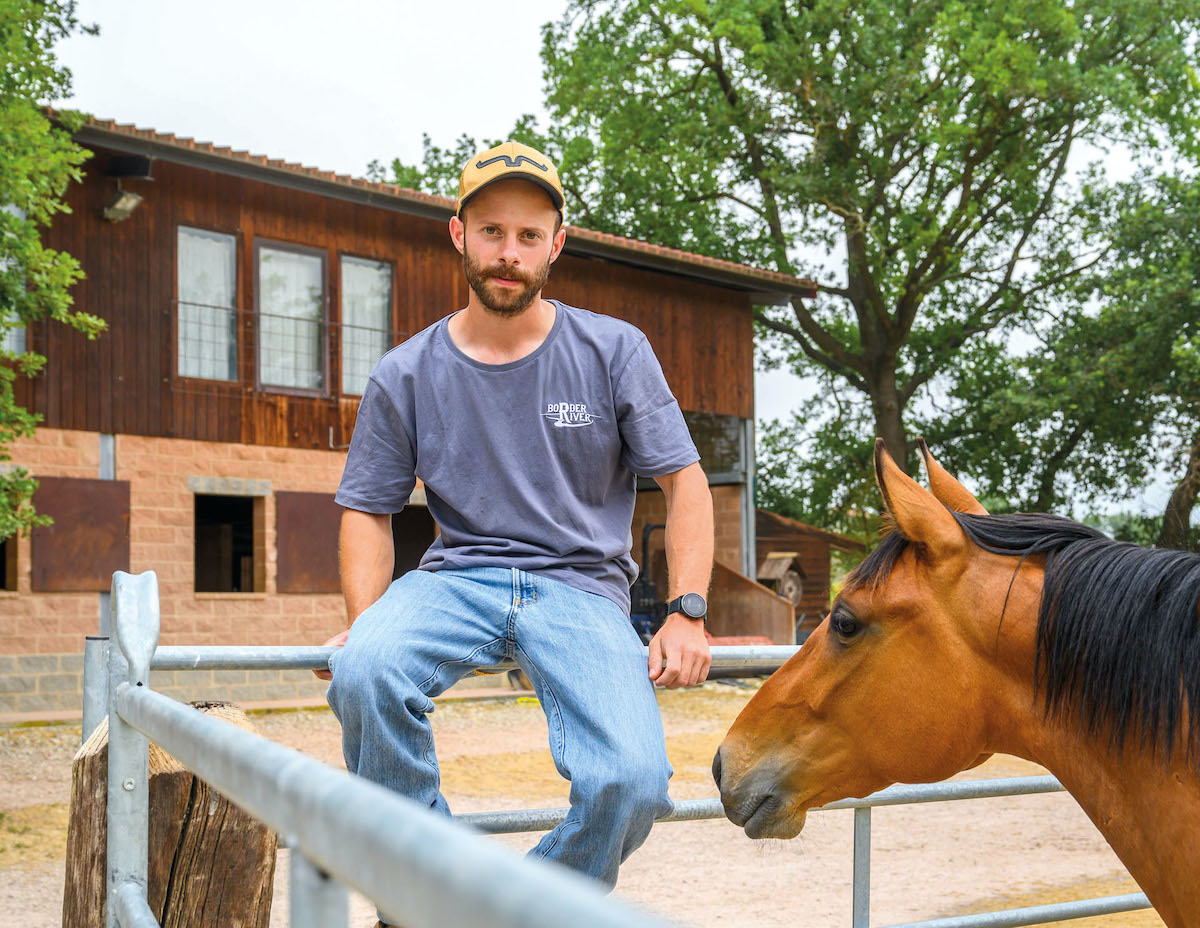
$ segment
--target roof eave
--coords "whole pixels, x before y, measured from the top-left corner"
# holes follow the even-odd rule
[[[391,193],[350,181],[302,174],[284,167],[252,162],[217,151],[197,149],[85,125],[73,134],[79,144],[135,154],[361,204],[446,222],[454,215],[453,207],[441,202],[444,198],[399,192]],[[573,229],[564,249],[567,254],[601,258],[636,267],[676,274],[746,292],[751,303],[759,305],[785,305],[793,299],[815,296],[815,287],[795,286],[741,274],[729,269],[686,261],[667,255],[655,254],[605,241],[584,229]]]

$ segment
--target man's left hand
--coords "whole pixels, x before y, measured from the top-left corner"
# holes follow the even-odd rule
[[[711,655],[703,623],[677,612],[668,616],[649,644],[649,676],[656,686],[672,689],[697,685],[706,679],[711,663]]]

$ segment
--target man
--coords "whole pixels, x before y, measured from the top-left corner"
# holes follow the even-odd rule
[[[712,498],[681,413],[644,334],[628,323],[540,297],[551,266],[565,246],[562,188],[550,159],[530,147],[509,142],[471,158],[460,179],[458,209],[448,226],[470,287],[468,305],[392,349],[375,365],[365,389],[336,501],[343,506],[339,566],[351,627],[325,644],[344,645],[330,660],[328,701],[342,725],[347,769],[446,813],[427,715],[434,697],[470,671],[514,658],[530,679],[547,716],[554,764],[571,782],[569,816],[529,853],[567,865],[613,887],[620,863],[646,839],[654,819],[669,811],[667,758],[653,685],[675,688],[704,681],[711,663],[702,621],[713,556]],[[638,571],[630,556],[636,474],[656,478],[666,496],[671,613],[650,645],[649,667],[629,619],[629,588]],[[442,532],[414,570],[393,581],[394,552],[389,516],[405,506],[418,478],[424,483],[428,507]]]

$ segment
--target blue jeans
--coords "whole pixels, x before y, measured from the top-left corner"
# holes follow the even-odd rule
[[[332,678],[326,698],[342,726],[344,755],[348,770],[448,815],[428,719],[435,697],[472,670],[514,658],[531,681],[548,720],[551,755],[560,774],[571,781],[569,816],[530,851],[530,856],[555,860],[613,887],[621,863],[646,840],[654,820],[672,809],[666,786],[672,771],[666,756],[662,723],[641,642],[621,607],[607,598],[513,568],[482,567],[432,572],[414,569],[392,582],[384,594],[353,622],[345,646],[330,658]]]

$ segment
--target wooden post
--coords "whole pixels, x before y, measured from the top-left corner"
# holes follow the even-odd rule
[[[149,747],[150,800],[148,904],[163,928],[268,928],[278,836],[241,810],[152,742]],[[107,746],[108,725],[106,717],[76,754],[73,763],[62,928],[103,928],[105,921]],[[193,702],[200,710],[252,732],[254,727],[239,706],[221,702]]]

